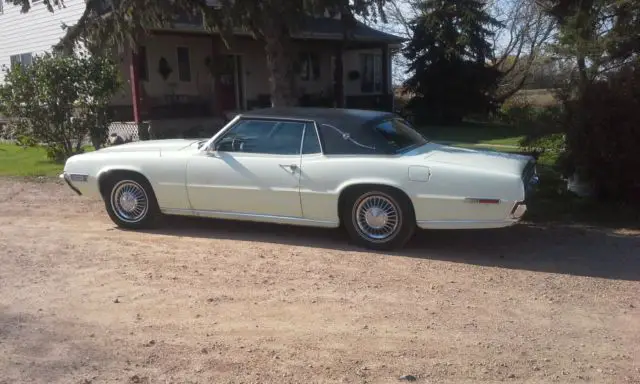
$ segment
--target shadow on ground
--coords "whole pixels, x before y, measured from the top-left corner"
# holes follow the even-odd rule
[[[622,235],[610,231],[588,228],[560,226],[539,226],[520,224],[513,227],[495,230],[418,231],[414,239],[403,250],[385,253],[391,256],[429,259],[476,265],[621,280],[640,281],[640,236]],[[174,217],[162,228],[146,232],[173,236],[236,240],[293,245],[364,253],[370,251],[350,245],[343,231],[241,222]]]

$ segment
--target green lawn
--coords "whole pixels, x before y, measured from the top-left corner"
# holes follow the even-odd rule
[[[59,174],[63,168],[63,164],[58,164],[50,161],[47,158],[45,149],[39,147],[33,148],[23,148],[13,144],[0,144],[0,176],[54,176]]]
[[[466,123],[459,126],[426,126],[418,128],[428,138],[434,141],[439,142],[463,144],[488,145],[511,146],[518,146],[520,140],[524,137],[524,133],[511,126],[500,124]]]
[[[12,144],[6,144],[0,143],[0,176],[58,176],[62,171],[65,164],[52,162],[47,158],[45,149],[41,147],[31,147],[25,148]],[[90,151],[94,149],[90,146],[83,149],[86,151]]]

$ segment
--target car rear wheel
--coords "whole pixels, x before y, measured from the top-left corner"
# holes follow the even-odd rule
[[[352,239],[360,245],[371,249],[382,250],[390,250],[400,248],[410,240],[415,231],[415,217],[411,203],[405,195],[395,189],[383,187],[371,189],[355,191],[348,196],[346,203],[343,207],[342,217],[346,229]]]
[[[108,181],[109,184],[106,190],[109,192],[104,197],[106,209],[112,221],[120,227],[131,229],[136,229],[149,228],[156,225],[160,216],[158,205],[152,188],[146,179],[138,174],[130,174],[114,176]]]

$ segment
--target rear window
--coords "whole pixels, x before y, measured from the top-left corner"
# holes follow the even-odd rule
[[[376,144],[373,135],[367,134],[371,131],[357,130],[352,130],[353,133],[349,133],[338,127],[328,124],[319,124],[319,130],[323,140],[324,149],[326,154],[339,155],[357,155],[361,154],[366,155],[379,153],[376,148]]]

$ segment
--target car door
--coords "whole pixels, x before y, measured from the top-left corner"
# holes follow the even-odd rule
[[[215,151],[201,152],[188,162],[186,183],[189,199],[192,207],[197,213],[210,216],[219,213],[227,215],[268,215],[299,218],[302,214],[299,192],[299,170],[301,158],[301,146],[305,122],[273,119],[240,119],[214,143]]]

